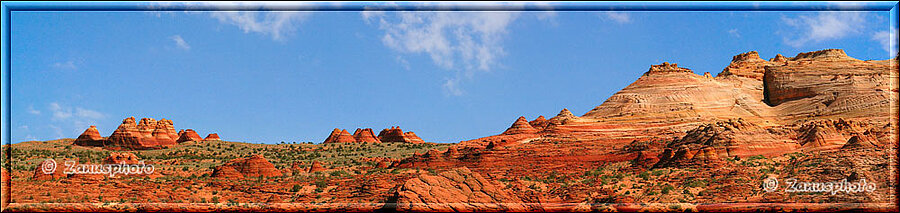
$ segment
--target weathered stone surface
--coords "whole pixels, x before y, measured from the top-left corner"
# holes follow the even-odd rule
[[[372,129],[371,128],[367,128],[363,129],[357,128],[357,130],[355,130],[353,134],[353,138],[358,142],[376,143],[380,143],[381,142],[375,135]]]
[[[186,130],[181,130],[178,134],[179,136],[177,140],[177,143],[179,143],[191,141],[199,141],[203,140],[199,135],[198,133],[191,129],[184,129]]]
[[[127,152],[111,152],[109,156],[104,159],[103,162],[105,164],[120,164],[122,163],[127,164],[137,164],[141,161],[140,160],[135,154]]]
[[[744,53],[734,56],[732,62],[718,75],[723,77],[728,76],[735,76],[755,79],[758,80],[762,80],[765,72],[765,66],[769,66],[774,64],[775,62],[766,61],[759,57],[758,53],[755,50],[750,52]]]
[[[74,144],[82,146],[104,146],[106,142],[106,138],[102,137],[99,132],[94,125],[92,125],[87,129],[75,140]]]
[[[542,130],[548,126],[549,125],[549,121],[543,116],[542,115],[531,121],[529,121],[529,124],[534,128],[538,130]]]
[[[315,172],[319,172],[327,170],[322,166],[322,164],[321,163],[317,161],[313,161],[313,162],[308,169],[307,172],[311,173]]]
[[[108,145],[128,149],[157,149],[170,147],[176,145],[176,140],[173,136],[178,134],[174,130],[173,123],[169,120],[164,119],[157,121],[151,118],[145,118],[141,119],[140,123],[136,123],[134,117],[124,119],[122,123],[112,134],[107,140]]]
[[[209,134],[202,140],[207,141],[220,141],[221,139],[217,133],[212,133],[210,134]]]
[[[63,173],[65,167],[63,163],[57,161],[55,165],[55,170],[47,170],[51,173],[45,173],[44,169],[54,168],[50,162],[46,161],[41,161],[35,168],[33,172],[32,179],[35,180],[53,180],[67,177],[67,175]]]
[[[537,132],[537,130],[532,127],[524,116],[520,116],[506,131],[501,134],[507,135],[524,134],[533,134]]]
[[[454,169],[434,175],[423,174],[416,178],[407,181],[397,190],[397,209],[403,211],[459,211],[463,212],[482,211],[516,211],[535,210],[526,205],[520,198],[507,191],[497,183],[488,180],[479,174],[471,171],[467,168],[463,167]]]
[[[242,177],[273,177],[283,175],[280,171],[275,168],[273,164],[268,161],[261,155],[253,155],[249,157],[235,159],[215,168],[213,172],[213,177],[233,178]],[[235,175],[235,171],[240,175],[242,176]]]
[[[356,139],[348,132],[344,129],[341,129],[335,128],[327,138],[322,142],[325,143],[351,143],[356,142]]]
[[[397,127],[392,127],[388,129],[384,129],[379,133],[378,137],[381,142],[396,142],[417,143],[423,143],[424,141],[420,138],[413,132],[408,132],[404,133],[398,125]]]

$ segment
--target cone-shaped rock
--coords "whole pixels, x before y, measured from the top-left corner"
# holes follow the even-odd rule
[[[74,143],[81,146],[103,146],[106,140],[100,134],[96,127],[92,125],[87,129],[76,139]]]
[[[268,161],[261,155],[255,155],[245,158],[235,159],[221,166],[214,168],[213,177],[235,177],[233,170],[236,171],[244,177],[267,177],[282,176],[281,172],[275,168],[273,164]]]
[[[191,129],[187,129],[180,133],[179,137],[177,141],[179,143],[190,141],[201,141],[202,139],[199,135],[198,133]]]
[[[512,126],[506,130],[503,134],[505,135],[524,134],[532,134],[537,132],[537,130],[532,127],[529,123],[525,117],[521,116],[512,124]]]
[[[323,143],[352,143],[357,141],[354,138],[350,133],[345,130],[340,130],[342,129],[335,128],[329,136],[325,140]]]
[[[207,141],[217,141],[221,140],[217,133],[211,133],[202,140]]]
[[[376,143],[380,143],[381,142],[374,134],[373,130],[370,128],[360,129],[358,128],[353,134],[354,139],[358,142]]]

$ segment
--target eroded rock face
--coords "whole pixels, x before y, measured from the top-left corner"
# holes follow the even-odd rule
[[[353,137],[356,141],[357,142],[376,143],[380,143],[381,142],[375,135],[372,129],[371,128],[367,128],[363,129],[357,128],[357,130],[353,132]]]
[[[34,170],[32,178],[34,180],[54,180],[67,177],[67,175],[63,173],[64,169],[64,165],[58,161],[56,164],[55,170],[49,173],[44,173],[44,168],[52,168],[51,164],[47,161],[43,161],[37,165]],[[65,161],[60,161],[63,162]]]
[[[529,124],[534,128],[538,130],[541,130],[545,128],[549,125],[549,121],[543,116],[542,115],[531,121],[529,121]]]
[[[404,133],[400,127],[392,127],[388,129],[384,129],[379,133],[378,137],[381,142],[396,142],[417,143],[423,143],[424,141],[420,138],[413,132],[408,132]]]
[[[127,152],[111,152],[109,156],[104,159],[103,162],[105,164],[137,164],[141,161],[140,160],[135,154]]]
[[[307,172],[311,173],[315,172],[319,172],[327,170],[322,166],[322,164],[321,163],[317,161],[313,161],[313,162],[308,169]]]
[[[112,134],[108,139],[108,145],[129,149],[154,149],[165,148],[176,145],[176,140],[175,138],[177,134],[174,130],[173,123],[169,120],[164,119],[157,121],[151,118],[145,118],[141,119],[140,123],[136,123],[134,117],[124,119],[122,123]]]
[[[75,140],[74,144],[82,146],[104,146],[106,142],[106,138],[102,137],[96,127],[96,126],[92,125],[86,130]]]
[[[217,133],[211,133],[202,140],[207,141],[220,141],[221,139],[218,135]]]
[[[351,143],[356,142],[356,139],[348,132],[344,129],[341,129],[335,128],[331,133],[325,140],[323,143]]]
[[[832,49],[799,54],[782,66],[772,66],[766,67],[764,79],[765,102],[774,107],[780,116],[791,119],[802,119],[810,117],[823,118],[833,118],[885,117],[890,115],[890,105],[892,101],[896,102],[896,93],[891,86],[891,75],[896,76],[896,70],[892,73],[890,65],[868,62],[855,59],[848,56],[841,50]]]
[[[537,132],[537,130],[532,127],[529,123],[525,117],[520,116],[512,125],[513,126],[509,127],[504,133],[501,133],[505,135],[526,134],[533,134]]]
[[[203,140],[199,135],[198,133],[191,129],[187,129],[180,131],[178,134],[179,136],[177,140],[177,143],[179,143],[191,141],[199,141]]]
[[[463,212],[482,211],[519,211],[532,210],[519,198],[494,182],[486,179],[478,173],[473,172],[467,168],[463,167],[454,169],[434,175],[423,174],[416,178],[408,180],[397,190],[397,209],[403,211],[459,211]]]
[[[241,177],[273,177],[283,175],[280,171],[275,168],[273,164],[268,161],[261,155],[255,155],[245,158],[240,158],[229,161],[229,162],[215,168],[212,177],[234,178]]]
[[[765,66],[769,66],[774,64],[775,62],[766,61],[759,57],[758,53],[755,50],[750,52],[744,53],[734,56],[732,61],[718,76],[736,76],[755,79],[756,80],[762,80],[765,72]]]

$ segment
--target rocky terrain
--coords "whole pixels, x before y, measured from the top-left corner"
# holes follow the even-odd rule
[[[209,135],[203,140],[193,129],[181,130],[176,133],[172,120],[162,119],[158,121],[152,118],[143,118],[137,124],[134,117],[130,117],[123,120],[122,124],[108,137],[102,137],[95,126],[91,126],[75,140],[74,145],[104,147],[114,149],[136,150],[153,149],[162,149],[174,146],[180,143],[188,141],[213,140],[221,140],[217,134],[213,133]]]
[[[76,139],[41,142],[25,142],[2,147],[13,155],[13,161],[5,163],[13,192],[9,209],[16,211],[57,209],[119,211],[127,210],[266,211],[354,210],[445,211],[805,211],[865,210],[870,211],[896,211],[897,168],[898,60],[860,61],[835,48],[786,57],[779,54],[765,61],[756,51],[739,54],[719,74],[700,74],[672,62],[653,65],[637,80],[579,117],[565,108],[549,119],[519,117],[496,135],[449,144],[426,143],[413,133],[393,127],[380,131],[377,137],[371,129],[358,129],[352,133],[336,127],[322,144],[251,144],[222,141],[215,133],[203,138],[190,129],[175,133],[172,121],[128,118],[109,138],[103,138],[93,126]],[[81,177],[39,172],[45,158],[77,159],[80,163],[145,161],[159,166],[159,176]],[[807,182],[867,182],[874,186],[867,192],[786,192],[788,180]],[[764,187],[769,179],[777,179],[780,188],[771,191]]]

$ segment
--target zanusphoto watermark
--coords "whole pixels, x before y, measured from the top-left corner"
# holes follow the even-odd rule
[[[127,164],[123,162],[116,164],[80,164],[73,160],[68,160],[64,162],[65,167],[63,173],[68,175],[73,174],[100,174],[107,175],[110,177],[114,177],[117,175],[132,175],[151,174],[155,171],[155,167],[151,164],[145,164],[144,161],[140,161],[136,164]],[[57,171],[57,162],[53,159],[46,159],[41,166],[42,172],[46,174],[51,174]]]
[[[783,180],[784,192],[793,193],[805,192],[812,193],[829,193],[832,195],[839,193],[845,193],[849,194],[854,193],[870,193],[876,190],[877,186],[874,182],[870,182],[863,178],[852,182],[845,179],[840,181],[824,182],[809,182],[799,181],[793,178]],[[768,192],[773,192],[779,189],[780,182],[775,178],[769,178],[763,181],[763,189]]]

